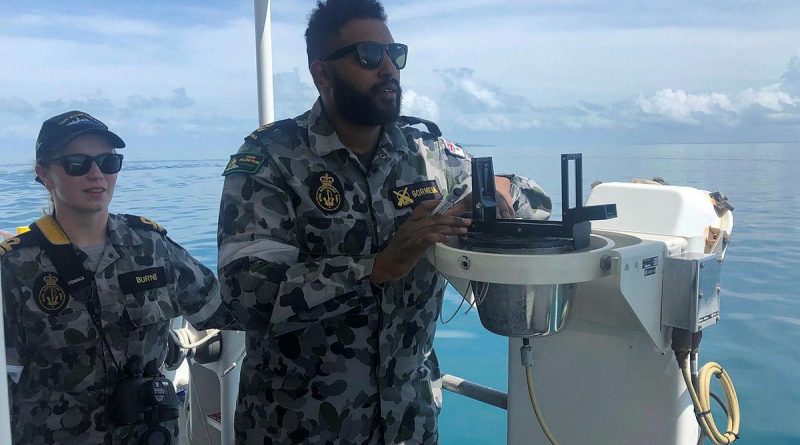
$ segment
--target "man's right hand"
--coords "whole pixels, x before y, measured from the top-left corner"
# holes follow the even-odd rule
[[[406,276],[429,247],[439,242],[445,242],[452,236],[465,234],[472,220],[456,216],[463,211],[460,205],[438,215],[429,215],[440,201],[423,201],[414,209],[407,220],[399,228],[384,250],[376,256],[372,273],[370,278],[373,283],[378,284],[399,279]]]

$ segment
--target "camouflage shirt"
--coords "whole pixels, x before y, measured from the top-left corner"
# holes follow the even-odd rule
[[[219,221],[219,273],[222,297],[233,312],[246,336],[247,357],[242,370],[235,423],[237,443],[359,443],[436,443],[438,439],[437,416],[439,408],[431,382],[440,372],[432,356],[432,344],[445,281],[424,257],[405,278],[376,287],[369,280],[375,258],[420,201],[440,198],[471,173],[469,156],[453,144],[412,127],[385,126],[368,170],[339,140],[317,101],[310,111],[294,119],[277,122],[253,132],[227,165]],[[514,175],[511,189],[520,215],[549,216],[549,198],[531,181]]]
[[[218,284],[212,273],[166,236],[166,231],[151,221],[136,216],[111,214],[108,220],[105,246],[91,286],[74,293],[67,293],[64,281],[31,232],[6,240],[0,247],[7,364],[22,369],[17,382],[10,381],[11,427],[14,443],[35,444],[135,444],[147,427],[143,424],[121,427],[110,426],[107,410],[113,390],[123,374],[151,374],[157,372],[166,356],[170,319],[182,315],[199,329],[207,322],[222,324],[226,316],[218,292]],[[52,217],[47,216],[37,223],[47,238],[56,244],[68,244],[69,240]],[[92,300],[99,309],[99,321],[108,346],[103,341],[84,301]],[[177,435],[177,421],[164,425]],[[87,255],[76,248],[77,256],[86,263]]]

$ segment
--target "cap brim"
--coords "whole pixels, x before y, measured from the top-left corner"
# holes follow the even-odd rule
[[[118,148],[124,148],[126,145],[124,141],[120,137],[114,133],[108,130],[96,129],[88,129],[77,133],[73,135],[62,144],[59,146],[62,147],[70,142],[75,138],[81,135],[88,134],[97,134],[105,136],[111,143],[113,147]]]
[[[50,145],[44,152],[52,152],[62,148],[68,144],[77,137],[86,134],[97,134],[105,136],[114,148],[124,148],[126,145],[124,141],[116,134],[108,130],[92,128],[93,129],[87,129],[73,133]]]

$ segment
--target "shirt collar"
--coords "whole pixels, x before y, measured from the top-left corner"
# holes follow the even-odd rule
[[[131,246],[144,244],[142,238],[132,229],[128,225],[124,218],[115,214],[110,213],[107,224],[108,241],[110,244],[117,245]]]

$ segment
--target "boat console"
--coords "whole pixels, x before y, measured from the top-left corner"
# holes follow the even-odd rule
[[[733,226],[732,209],[722,195],[692,188],[651,183],[608,183],[595,186],[583,206],[581,154],[562,155],[562,221],[529,221],[497,218],[495,212],[493,171],[490,158],[478,158],[473,161],[473,224],[466,236],[454,242],[437,244],[428,257],[470,304],[476,305],[482,325],[493,333],[509,337],[508,368],[508,443],[607,443],[696,444],[702,433],[716,443],[731,443],[738,435],[738,402],[728,375],[716,363],[697,374],[696,363],[700,332],[720,321],[720,268]],[[708,405],[708,386],[698,390],[711,375],[721,378],[727,399],[728,428],[717,428]],[[574,161],[575,206],[569,207],[569,161]]]

